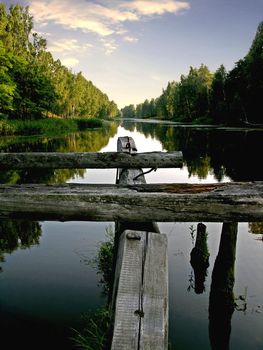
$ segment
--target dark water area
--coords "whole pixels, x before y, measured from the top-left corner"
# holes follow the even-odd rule
[[[36,222],[28,220],[1,220],[0,225],[0,322],[3,349],[76,349],[70,338],[75,334],[73,329],[81,330],[84,324],[83,315],[87,317],[107,304],[108,291],[107,280],[109,271],[100,264],[99,257],[104,243],[108,243],[115,229],[115,222]],[[263,348],[263,223],[202,223],[206,230],[201,242],[207,257],[206,264],[197,264],[192,257],[197,237],[198,222],[175,222],[171,223],[158,223],[160,231],[168,236],[169,306],[169,337],[170,349],[177,349],[258,350]],[[255,181],[263,179],[263,171],[260,165],[260,152],[263,147],[263,131],[255,130],[221,129],[180,127],[167,123],[122,121],[117,124],[113,123],[106,128],[54,138],[44,137],[0,138],[0,152],[84,152],[99,152],[116,151],[118,136],[133,136],[139,152],[156,151],[182,151],[184,160],[183,169],[161,169],[146,175],[146,182],[208,183],[236,181]],[[43,171],[9,171],[0,173],[0,183],[63,183],[67,182],[90,183],[115,183],[116,170],[59,169]]]

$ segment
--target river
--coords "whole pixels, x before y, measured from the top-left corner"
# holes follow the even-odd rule
[[[75,334],[73,329],[82,329],[84,315],[88,319],[92,313],[107,303],[108,277],[99,260],[103,242],[111,241],[115,222],[65,222],[45,221],[41,222],[2,220],[0,224],[0,315],[2,344],[4,349],[74,349],[70,338]],[[209,256],[209,265],[202,272],[202,280],[190,263],[190,255],[195,243],[197,222],[158,223],[161,232],[168,236],[169,300],[169,337],[170,349],[208,349],[255,350],[263,348],[263,223],[240,223],[224,224],[225,228],[237,229],[237,238],[232,247],[232,258],[228,265],[224,265],[223,239],[224,233],[223,224],[205,222],[207,232],[206,245]],[[0,137],[0,152],[46,151],[69,152],[99,152],[116,151],[118,136],[132,136],[139,152],[156,151],[183,151],[184,164],[181,169],[159,169],[146,175],[147,183],[161,182],[202,183],[263,180],[263,172],[260,162],[260,151],[263,147],[263,130],[214,129],[207,127],[185,127],[159,122],[128,120],[110,124],[103,129],[89,131],[52,138],[48,137]],[[116,170],[71,170],[30,171],[10,171],[0,173],[0,183],[115,183]],[[235,299],[236,307],[225,317],[219,314],[226,301],[214,295],[215,286],[211,281],[219,281],[221,272],[222,276],[230,274],[234,286],[229,292]]]

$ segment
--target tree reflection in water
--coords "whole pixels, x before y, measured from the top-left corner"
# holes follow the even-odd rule
[[[130,121],[123,120],[122,126],[131,131],[135,130],[142,133],[147,137],[151,136],[161,142],[164,149],[168,151],[182,151],[184,164],[188,168],[189,177],[195,175],[200,179],[205,179],[209,174],[213,174],[218,182],[222,181],[225,176],[229,177],[232,181],[245,181],[262,180],[263,176],[263,168],[258,167],[258,157],[255,151],[263,148],[263,144],[262,131],[252,130],[234,130],[216,129],[201,127],[173,126],[160,123],[140,122],[137,123]]]
[[[96,130],[91,130],[84,132],[74,133],[61,136],[56,138],[52,137],[14,137],[2,138],[0,141],[0,152],[97,152],[99,151],[108,144],[110,138],[114,136],[117,132],[117,124],[113,123],[109,123],[106,127]],[[29,169],[25,170],[18,170],[2,171],[0,174],[0,183],[16,184],[27,183],[44,183],[51,184],[64,183],[73,178],[78,177],[83,177],[85,173],[86,169],[45,169],[44,171],[40,169]]]
[[[32,221],[26,220],[0,220],[0,262],[4,262],[4,254],[6,253],[10,254],[19,248],[22,249],[30,248],[31,246],[39,244],[39,240],[42,232],[40,223]]]

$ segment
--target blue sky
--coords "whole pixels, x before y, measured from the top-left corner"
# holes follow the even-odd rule
[[[213,72],[223,63],[228,71],[233,68],[235,63],[246,55],[250,47],[258,25],[263,19],[263,0],[193,0],[185,1],[163,0],[44,0],[23,0],[19,1],[4,1],[8,8],[10,4],[29,5],[31,13],[34,17],[34,29],[48,40],[48,49],[55,59],[59,58],[63,64],[71,68],[74,73],[81,71],[86,78],[91,81],[117,103],[119,108],[129,104],[136,104],[142,102],[147,98],[157,98],[167,85],[168,81],[180,79],[181,74],[187,74],[190,66],[198,67],[203,63]]]

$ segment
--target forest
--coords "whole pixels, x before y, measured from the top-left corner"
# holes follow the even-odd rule
[[[114,101],[110,101],[107,95],[101,91],[90,81],[85,78],[81,72],[75,74],[58,60],[54,60],[53,56],[47,49],[47,40],[33,31],[34,23],[28,7],[17,5],[11,5],[7,10],[4,4],[0,2],[0,122],[7,119],[32,120],[50,117],[71,118],[114,118],[118,113],[118,108]]]
[[[151,100],[146,99],[143,103],[136,105],[131,104],[122,108],[121,113],[123,118],[154,118],[170,120],[182,123],[228,125],[252,125],[263,124],[261,108],[261,101],[263,94],[263,22],[261,22],[258,27],[256,34],[251,46],[246,56],[238,61],[235,65],[233,69],[227,72],[223,64],[212,74],[206,65],[202,64],[199,68],[190,67],[188,75],[181,75],[179,82],[174,81],[170,81],[159,97]]]

